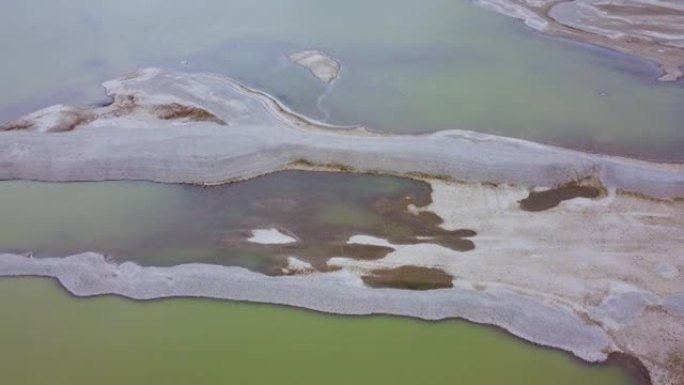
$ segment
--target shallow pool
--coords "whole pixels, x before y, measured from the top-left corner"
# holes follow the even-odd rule
[[[465,253],[476,246],[476,232],[471,229],[448,231],[439,228],[442,219],[431,213],[413,214],[407,210],[407,205],[424,206],[431,201],[429,184],[405,178],[374,175],[300,171],[284,171],[239,183],[208,187],[137,182],[48,183],[13,181],[0,181],[0,251],[24,253],[31,252],[36,256],[65,256],[81,252],[97,251],[119,261],[131,260],[143,265],[167,266],[183,263],[198,262],[240,266],[266,274],[279,275],[288,263],[288,257],[295,257],[311,264],[319,271],[330,269],[326,262],[329,258],[340,256],[362,259],[380,259],[393,249],[377,246],[347,244],[351,235],[366,234],[384,238],[396,244],[421,243],[420,237],[431,237],[431,241]],[[298,240],[293,244],[266,245],[249,242],[254,230],[277,229]]]

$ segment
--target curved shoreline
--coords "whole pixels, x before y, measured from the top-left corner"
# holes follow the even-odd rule
[[[662,74],[657,80],[664,81],[676,81],[684,76],[684,30],[681,26],[684,19],[684,8],[674,2],[646,0],[619,0],[615,1],[595,0],[474,0],[474,4],[495,12],[520,20],[532,29],[549,35],[568,38],[640,57],[653,62],[659,66]],[[671,13],[666,20],[667,11]]]
[[[201,264],[188,264],[169,267],[142,267],[130,262],[115,264],[108,262],[103,255],[95,253],[86,253],[63,258],[38,258],[8,254],[0,255],[0,276],[38,276],[55,278],[71,294],[81,297],[109,294],[114,294],[138,300],[144,300],[175,297],[196,297],[275,304],[306,308],[332,314],[362,315],[379,314],[398,315],[429,320],[461,318],[478,323],[497,325],[517,336],[543,346],[553,347],[568,351],[585,361],[598,362],[606,360],[609,352],[618,350],[611,338],[597,326],[588,325],[571,311],[563,311],[554,306],[547,306],[534,299],[505,289],[469,290],[460,288],[419,291],[368,288],[362,285],[353,274],[341,272],[298,276],[270,277],[241,268]]]
[[[190,264],[171,267],[141,267],[129,262],[118,265],[107,261],[106,257],[96,253],[86,253],[68,257],[35,259],[26,255],[0,254],[0,277],[32,277],[53,278],[68,292],[76,297],[95,297],[105,295],[119,295],[133,300],[144,301],[169,298],[203,298],[294,307],[328,314],[354,316],[365,315],[385,315],[400,316],[429,321],[460,319],[477,324],[490,326],[539,346],[562,350],[585,362],[592,364],[616,363],[624,368],[638,385],[652,385],[649,371],[639,359],[629,354],[621,353],[607,335],[594,325],[587,329],[587,325],[573,313],[540,304],[534,298],[504,289],[488,289],[484,290],[457,288],[439,290],[439,296],[433,296],[434,292],[399,291],[390,289],[379,290],[360,286],[352,277],[341,274],[323,274],[318,277],[267,277],[241,268],[199,264]],[[598,353],[585,351],[584,338],[593,345],[602,341],[606,344]],[[429,308],[449,306],[452,312],[432,313]],[[286,294],[275,297],[271,294],[282,290]]]
[[[293,168],[309,168],[321,165],[344,171],[383,173],[428,179],[434,185],[432,210],[450,224],[451,217],[460,215],[453,203],[474,202],[468,194],[483,192],[470,189],[461,195],[454,181],[495,186],[509,201],[502,203],[495,192],[497,216],[526,188],[553,187],[574,181],[585,181],[612,192],[609,197],[588,207],[607,207],[611,210],[638,210],[667,222],[633,228],[667,236],[668,247],[679,239],[668,232],[681,207],[684,194],[684,165],[654,163],[612,156],[591,154],[520,140],[458,130],[443,131],[428,135],[400,136],[371,134],[362,128],[337,130],[293,113],[269,96],[219,76],[148,69],[104,85],[113,104],[91,109],[58,106],[43,110],[6,125],[0,143],[0,178],[63,182],[72,181],[140,180],[170,183],[220,184]],[[637,263],[640,282],[625,278],[601,279],[600,286],[592,276],[568,280],[568,271],[550,270],[541,275],[563,279],[552,282],[557,291],[570,290],[567,296],[494,281],[484,288],[475,287],[478,275],[456,277],[453,288],[420,292],[365,288],[357,275],[344,273],[363,267],[340,258],[335,261],[343,272],[274,278],[239,269],[208,265],[181,265],[169,268],[141,267],[128,263],[113,265],[100,255],[91,253],[58,259],[36,259],[15,255],[0,255],[0,276],[34,275],[55,277],[74,295],[120,294],[137,300],[170,296],[195,296],[283,304],[336,313],[355,314],[385,313],[432,319],[456,317],[501,326],[516,335],[539,344],[564,349],[588,361],[604,361],[609,353],[625,351],[643,360],[657,384],[665,384],[680,373],[667,370],[667,350],[653,359],[649,354],[653,335],[642,333],[658,321],[664,330],[671,328],[676,339],[684,330],[676,326],[679,309],[684,307],[684,288],[671,282],[657,294],[647,289],[659,276]],[[604,267],[619,263],[623,256],[598,254],[598,262]],[[591,307],[576,301],[583,288],[576,283],[589,287]],[[398,253],[382,263],[401,261],[402,248],[395,245]],[[574,203],[575,215],[582,215],[587,207]],[[619,196],[617,209],[608,206]],[[661,308],[667,315],[654,320]],[[537,227],[547,222],[534,218]],[[659,248],[647,251],[657,256]],[[553,261],[563,267],[568,261]],[[626,221],[618,215],[610,220]]]

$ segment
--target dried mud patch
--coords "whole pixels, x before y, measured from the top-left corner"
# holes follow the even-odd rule
[[[372,271],[370,274],[362,276],[362,280],[367,286],[375,288],[389,288],[411,290],[432,290],[453,287],[453,276],[440,269],[412,266],[403,266],[395,269],[380,269]]]
[[[158,105],[153,107],[152,110],[159,119],[166,120],[178,120],[182,119],[199,122],[212,122],[221,125],[228,125],[225,121],[219,118],[215,115],[204,109],[197,107],[179,104],[180,103],[169,103],[171,104]]]
[[[553,189],[537,192],[531,191],[527,197],[519,202],[520,208],[526,211],[537,212],[548,210],[557,206],[563,201],[579,198],[588,198],[592,199],[600,197],[603,191],[599,188],[591,186],[580,185],[576,183],[571,183]]]

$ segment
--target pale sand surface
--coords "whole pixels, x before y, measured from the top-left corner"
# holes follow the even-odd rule
[[[664,73],[659,80],[670,81],[676,80],[683,76],[682,67],[684,63],[684,3],[678,0],[475,0],[475,4],[521,20],[534,29],[553,35],[574,39],[642,57],[658,63]]]
[[[527,212],[520,209],[518,201],[527,196],[528,190],[521,187],[462,184],[433,181],[433,205],[421,211],[433,211],[446,220],[443,226],[448,229],[469,228],[477,230],[478,235],[472,239],[476,247],[465,254],[427,242],[416,245],[394,245],[382,239],[361,235],[351,237],[348,242],[392,247],[396,250],[380,260],[361,261],[350,258],[334,258],[329,263],[334,266],[341,266],[352,271],[369,271],[409,265],[439,268],[455,277],[454,286],[486,291],[492,288],[505,288],[537,298],[546,303],[573,311],[591,324],[598,325],[624,351],[641,358],[651,371],[666,376],[668,363],[671,357],[684,353],[684,321],[681,310],[684,286],[684,204],[651,201],[610,191],[607,196],[595,200],[579,198],[563,202],[557,207],[543,212]]]
[[[35,275],[55,277],[76,296],[113,293],[139,299],[173,296],[197,296],[286,304],[330,312],[355,314],[386,313],[433,319],[456,317],[498,325],[529,341],[570,351],[588,361],[602,360],[613,350],[633,354],[645,363],[657,384],[674,383],[684,375],[674,364],[684,354],[682,316],[684,289],[683,235],[684,201],[670,199],[684,196],[684,168],[678,164],[660,164],[579,152],[518,140],[455,130],[420,136],[373,135],[363,130],[334,129],[293,114],[267,96],[215,75],[180,73],[150,69],[104,85],[115,102],[110,106],[86,110],[58,106],[5,126],[12,131],[0,133],[0,178],[54,181],[123,179],[208,184],[238,180],[288,168],[318,168],[398,174],[424,178],[433,185],[433,204],[427,208],[411,208],[411,212],[432,211],[444,219],[445,228],[471,228],[477,232],[474,251],[457,252],[432,244],[390,245],[396,250],[381,260],[362,262],[340,256],[329,263],[343,269],[332,273],[315,273],[292,256],[287,269],[306,274],[274,278],[236,268],[194,264],[163,268],[110,263],[100,255],[90,253],[64,258],[37,259],[8,254],[0,256],[0,275]],[[454,275],[454,288],[422,292],[365,288],[360,277],[373,269],[408,265],[438,267]],[[532,187],[547,188],[578,179],[605,188],[608,194],[598,199],[573,199],[544,212],[525,212],[516,205]],[[350,242],[388,245],[387,241],[358,234]],[[73,122],[74,116],[88,116],[63,133],[64,119]]]
[[[309,50],[290,54],[289,59],[295,63],[302,66],[307,69],[319,80],[327,84],[331,83],[336,80],[339,76],[341,65],[337,60],[322,52],[317,50]]]
[[[460,130],[448,130],[428,135],[400,136],[370,134],[363,129],[339,129],[308,120],[291,112],[266,95],[246,88],[229,79],[207,74],[192,74],[148,69],[121,80],[107,82],[103,85],[115,102],[107,107],[86,110],[69,107],[51,108],[7,124],[4,128],[29,127],[0,133],[0,179],[25,179],[49,181],[80,180],[145,180],[161,182],[211,184],[243,179],[288,168],[297,160],[320,165],[341,165],[348,169],[386,173],[440,176],[467,182],[509,183],[527,186],[553,186],[594,175],[606,186],[662,198],[684,197],[684,164],[658,164],[624,158],[591,154],[520,140]],[[209,120],[197,121],[188,118],[160,119],[158,110],[171,105],[201,111],[224,124]],[[62,114],[67,111],[70,118],[75,110],[89,118],[68,132],[54,133],[51,124],[62,120]]]
[[[287,244],[296,243],[298,240],[281,232],[277,229],[273,228],[271,229],[258,229],[252,230],[252,236],[247,239],[248,242],[257,243],[255,244],[272,245]]]

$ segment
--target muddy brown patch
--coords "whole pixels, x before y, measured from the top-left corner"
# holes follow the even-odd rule
[[[584,198],[597,198],[601,196],[602,191],[598,187],[579,185],[575,183],[571,183],[552,189],[538,192],[532,191],[529,193],[528,197],[518,202],[521,208],[526,211],[533,212],[538,212],[548,210],[557,206],[563,201],[581,197]]]
[[[19,120],[19,121],[10,122],[6,123],[0,125],[0,131],[18,131],[30,129],[34,127],[36,125],[32,122],[23,120]]]
[[[375,270],[370,274],[362,276],[363,282],[368,286],[375,288],[388,288],[412,290],[430,290],[453,287],[453,277],[441,269],[412,266],[403,266],[395,269],[383,269]]]
[[[72,131],[78,127],[89,123],[95,119],[95,115],[88,111],[69,111],[65,112],[56,124],[47,131],[50,132],[67,132]]]
[[[200,122],[211,122],[223,125],[227,125],[226,122],[216,116],[208,111],[194,106],[182,105],[178,103],[167,104],[154,106],[153,109],[158,118],[165,120],[176,120],[183,119]]]
[[[421,207],[431,203],[431,197],[424,201],[424,197],[418,197],[416,200],[411,197],[406,197],[402,199],[379,198],[374,204],[373,208],[379,212],[383,217],[387,218],[394,223],[405,223],[411,227],[412,231],[403,235],[397,234],[391,234],[386,237],[391,243],[399,245],[426,243],[423,239],[429,239],[430,243],[438,244],[451,249],[459,251],[469,251],[475,249],[475,245],[473,241],[466,239],[477,235],[476,231],[469,229],[445,230],[439,226],[444,222],[439,216],[431,212],[421,212],[414,214],[409,212],[408,207],[411,204]]]

